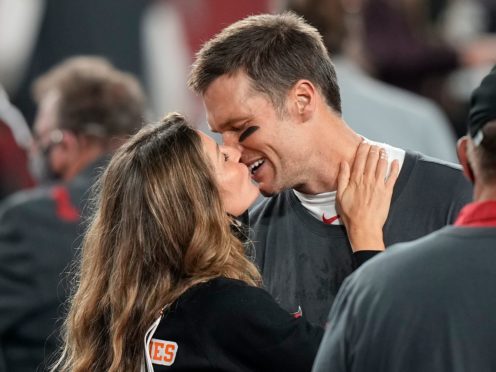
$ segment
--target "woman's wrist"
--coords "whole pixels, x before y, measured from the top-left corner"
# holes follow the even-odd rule
[[[369,251],[381,251],[385,250],[385,245],[384,245],[382,229],[378,229],[350,228],[348,231],[349,238],[353,252],[366,250]]]

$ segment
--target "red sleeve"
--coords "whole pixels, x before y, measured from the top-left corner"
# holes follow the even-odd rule
[[[9,127],[4,123],[0,121],[0,199],[1,199],[11,193],[24,188],[32,187],[34,184],[27,167],[27,155],[24,150],[19,147],[15,140]]]

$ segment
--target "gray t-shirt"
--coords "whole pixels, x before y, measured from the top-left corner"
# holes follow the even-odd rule
[[[496,371],[496,271],[494,267],[496,260],[496,227],[461,227],[447,226],[441,230],[414,242],[399,244],[365,264],[345,281],[331,312],[328,327],[314,365],[314,372],[363,372],[368,371],[401,372],[491,372]]]
[[[296,312],[300,306],[303,314],[309,321],[319,325],[324,325],[334,299],[343,281],[353,270],[352,252],[344,226],[327,225],[311,216],[301,204],[292,190],[287,190],[262,202],[250,214],[250,221],[256,252],[256,262],[262,273],[265,287],[288,312]],[[459,166],[424,156],[418,153],[407,152],[394,192],[388,219],[384,228],[385,245],[416,239],[453,222],[461,208],[472,199],[472,187],[464,177]]]

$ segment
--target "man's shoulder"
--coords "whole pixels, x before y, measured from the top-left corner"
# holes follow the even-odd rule
[[[463,173],[462,168],[459,164],[435,158],[416,152],[407,151],[405,157],[405,164],[411,168],[409,182],[427,184],[431,187],[441,187],[450,186],[446,188],[442,191],[448,193],[451,191],[458,194],[467,194],[470,200],[472,193],[472,185],[466,178]]]
[[[49,244],[43,244],[43,249],[32,249],[38,244],[42,245],[41,238],[46,234],[45,223],[52,220],[51,214],[54,208],[49,195],[49,189],[45,188],[36,188],[31,190],[18,191],[4,200],[0,206],[0,254],[2,257],[3,265],[11,265],[11,260],[16,259],[22,256],[25,265],[31,265],[32,261],[25,258],[36,256],[40,252],[53,249],[53,245]],[[6,266],[2,266],[4,270]],[[12,270],[16,270],[14,266]]]
[[[88,192],[88,185],[85,187],[75,187],[70,183],[56,183],[49,185],[36,187],[32,189],[19,191],[10,196],[0,204],[0,220],[7,221],[12,225],[18,223],[25,225],[31,221],[38,224],[59,221],[79,224],[80,220],[81,206],[81,194]]]
[[[441,271],[448,270],[446,263],[449,261],[451,266],[461,256],[472,253],[467,251],[469,245],[477,245],[478,240],[490,238],[496,241],[496,229],[486,229],[485,233],[472,229],[450,226],[446,227],[415,240],[408,242],[398,243],[388,247],[386,251],[376,256],[361,266],[352,276],[357,285],[364,288],[377,286],[383,290],[399,290],[405,285],[417,285],[421,287],[426,283],[432,282]]]
[[[414,241],[396,244],[367,262],[349,276],[344,286],[346,290],[346,297],[351,299],[359,306],[365,308],[370,312],[377,311],[380,316],[385,315],[387,307],[401,311],[403,315],[410,314],[414,316],[416,311],[422,312],[433,307],[436,301],[441,301],[440,306],[454,306],[459,299],[452,293],[458,293],[475,291],[480,294],[494,291],[494,265],[496,258],[496,252],[493,248],[496,241],[496,228],[471,228],[447,226],[440,230]],[[473,275],[472,281],[466,281],[467,275]]]
[[[455,176],[463,176],[462,171],[461,165],[453,162],[443,160],[423,154],[423,153],[407,150],[405,157],[414,161],[416,166],[427,169],[432,169],[444,171]]]
[[[11,195],[2,202],[0,206],[0,218],[4,218],[4,215],[20,214],[46,207],[46,205],[52,202],[51,191],[51,187],[37,187],[32,189],[19,191]]]

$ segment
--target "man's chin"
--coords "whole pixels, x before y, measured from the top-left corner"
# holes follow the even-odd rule
[[[275,195],[277,193],[271,192],[260,190],[260,193],[265,197],[271,197]]]
[[[260,184],[259,185],[259,190],[261,194],[265,197],[271,197],[283,191],[283,189],[278,187],[273,187],[275,186],[267,187],[269,186],[262,183]]]

